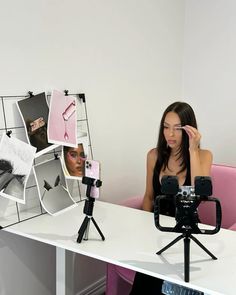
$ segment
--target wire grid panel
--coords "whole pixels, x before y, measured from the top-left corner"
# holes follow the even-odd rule
[[[6,198],[0,196],[0,226],[4,228],[11,225],[40,215],[46,213],[42,207],[39,198],[35,178],[32,169],[27,181],[25,195],[26,204],[21,204]],[[16,102],[30,96],[12,96],[0,96],[0,137],[5,133],[11,131],[11,136],[21,140],[24,142],[28,143],[23,122],[17,107]],[[67,94],[77,98],[77,129],[78,133],[83,129],[88,135],[88,158],[93,158],[91,142],[85,97],[84,94]],[[81,180],[73,179],[66,179],[68,189],[72,197],[76,202],[80,202],[86,198],[85,193],[85,187],[81,182]],[[60,146],[40,156],[34,160],[34,164],[38,164],[50,159],[55,158],[55,155],[61,156],[62,147]],[[46,96],[48,104],[50,103],[51,94]]]

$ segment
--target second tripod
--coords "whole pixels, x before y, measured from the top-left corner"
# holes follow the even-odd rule
[[[84,240],[88,240],[88,234],[90,222],[91,220],[100,235],[102,240],[103,240],[104,242],[105,238],[98,225],[93,217],[93,210],[94,206],[95,198],[94,198],[90,196],[91,188],[93,186],[97,186],[97,187],[101,186],[102,182],[100,180],[96,180],[92,178],[88,177],[83,177],[82,182],[85,184],[87,184],[87,188],[86,193],[87,198],[85,201],[83,212],[86,215],[79,229],[78,234],[77,242],[80,244],[84,236]]]
[[[186,230],[186,231],[171,242],[166,246],[157,252],[156,254],[159,255],[161,254],[170,247],[179,241],[179,240],[184,239],[184,276],[185,282],[189,282],[190,264],[190,241],[191,239],[199,246],[214,260],[218,259],[201,243],[192,235],[190,231]]]

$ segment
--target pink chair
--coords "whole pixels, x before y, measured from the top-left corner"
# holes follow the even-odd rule
[[[236,231],[236,223],[229,228],[231,230],[232,230]]]
[[[211,175],[213,187],[213,194],[212,196],[217,198],[220,200],[222,209],[222,225],[221,223],[222,228],[228,229],[236,223],[236,167],[234,167],[223,165],[217,165],[212,165]],[[207,224],[211,224],[209,225],[215,224],[215,208],[211,208],[214,204],[207,203],[202,202],[199,207],[199,215],[201,222]]]
[[[236,230],[236,167],[221,165],[214,164],[212,167],[211,173],[213,188],[213,197],[220,199],[222,210],[222,227],[227,229]],[[135,271],[111,264],[107,263],[107,270],[106,295],[128,295],[132,287],[133,282],[135,274]],[[212,207],[216,205],[209,202],[202,202],[199,207],[199,215],[201,222],[206,224],[215,225],[215,208]],[[127,199],[120,204],[122,205],[134,208],[141,209],[143,197],[138,196]]]

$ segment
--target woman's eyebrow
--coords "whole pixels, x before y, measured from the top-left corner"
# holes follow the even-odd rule
[[[176,124],[173,125],[179,127],[181,126],[181,123],[178,123]],[[169,126],[172,125],[166,122],[164,122],[165,125]]]

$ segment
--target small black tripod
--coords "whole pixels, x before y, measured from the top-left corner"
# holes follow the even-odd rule
[[[199,246],[209,255],[213,258],[211,259],[217,260],[217,257],[216,257],[201,243],[192,235],[190,230],[186,229],[186,231],[171,242],[155,254],[159,255],[173,245],[179,241],[179,240],[184,239],[184,272],[185,282],[189,282],[189,277],[190,267],[189,268],[190,261],[190,257],[189,259],[190,253],[190,239],[191,239]]]
[[[100,235],[104,242],[105,238],[95,220],[93,217],[93,210],[95,199],[90,196],[91,188],[91,187],[96,185],[97,187],[101,186],[102,182],[100,180],[96,180],[92,178],[87,177],[83,177],[82,182],[82,183],[87,184],[87,188],[86,192],[87,200],[85,200],[85,204],[84,206],[83,213],[87,215],[85,217],[78,232],[78,236],[77,241],[80,244],[85,234],[84,240],[88,240],[88,233],[90,222],[91,219],[93,223]]]

